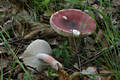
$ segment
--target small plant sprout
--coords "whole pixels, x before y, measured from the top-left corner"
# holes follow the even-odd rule
[[[20,57],[22,57],[25,64],[26,65],[28,65],[34,68],[40,72],[41,71],[49,64],[50,66],[56,70],[58,69],[58,65],[57,67],[58,64],[62,69],[62,64],[56,60],[51,56],[50,56],[52,52],[50,51],[52,51],[50,45],[48,44],[49,43],[43,40],[38,40],[40,39],[33,41],[27,48],[24,52],[22,56]],[[31,69],[30,67],[29,69]]]
[[[68,44],[68,41],[64,41],[64,44],[63,45],[59,45],[58,48],[53,49],[53,51],[56,55],[56,58],[62,57],[63,59],[64,65],[67,66],[68,66],[70,62],[70,58],[71,48]]]

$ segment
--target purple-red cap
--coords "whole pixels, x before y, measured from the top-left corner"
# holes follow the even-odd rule
[[[50,19],[50,23],[53,29],[58,33],[64,36],[76,36],[76,37],[80,35],[89,35],[93,33],[96,29],[96,24],[92,18],[87,14],[81,11],[82,10],[74,9],[65,9],[61,10],[53,14]]]

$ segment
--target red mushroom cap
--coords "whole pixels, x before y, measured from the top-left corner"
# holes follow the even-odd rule
[[[58,33],[64,36],[74,36],[72,35],[76,36],[83,35],[88,35],[92,33],[96,30],[96,24],[92,18],[87,14],[81,11],[82,10],[72,9],[64,9],[62,10],[61,10],[53,14],[50,19],[50,23],[53,29]]]

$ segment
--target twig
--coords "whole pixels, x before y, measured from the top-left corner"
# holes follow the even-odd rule
[[[114,47],[115,46],[111,46],[107,48],[105,48],[99,52],[97,53],[95,57],[90,57],[88,60],[81,64],[81,66],[85,65],[91,62],[104,55],[105,54],[107,53],[104,53],[105,51],[109,49],[113,49]]]
[[[78,59],[79,63],[80,73],[81,71],[81,66],[82,68],[81,64],[81,60],[79,55],[78,54]]]
[[[40,73],[37,69],[31,66],[27,65],[25,66],[28,67],[34,70],[38,73]]]
[[[8,45],[9,44],[20,42],[24,40],[34,40],[39,38],[33,38],[31,39],[22,39],[10,41],[8,41]],[[4,44],[5,43],[0,43],[0,46],[3,46]]]
[[[9,44],[19,42],[23,40],[24,39],[18,39],[20,40],[14,40],[7,43]],[[5,43],[0,43],[0,46],[3,46],[4,44]]]

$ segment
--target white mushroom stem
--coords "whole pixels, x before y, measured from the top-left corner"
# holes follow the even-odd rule
[[[42,60],[47,63],[53,68],[56,70],[58,70],[58,64],[60,68],[62,68],[62,64],[52,57],[50,55],[42,53],[39,53],[35,56],[39,59]]]
[[[75,29],[72,30],[73,35],[78,36],[80,36],[80,31],[79,31]]]

